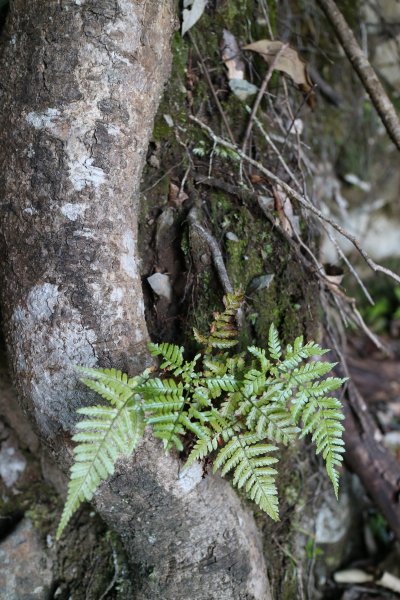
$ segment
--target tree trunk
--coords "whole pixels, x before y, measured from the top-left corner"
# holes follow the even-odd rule
[[[11,369],[24,408],[34,419],[37,431],[63,469],[68,468],[71,452],[70,437],[76,418],[76,410],[88,397],[76,379],[74,364],[115,366],[137,374],[148,364],[146,328],[137,250],[138,189],[153,119],[170,66],[169,40],[174,27],[173,0],[15,0],[12,4],[4,38],[1,61],[0,165],[2,225],[1,236],[2,272],[1,289],[4,324]],[[266,599],[270,597],[260,540],[253,517],[227,483],[215,477],[203,480],[200,466],[196,466],[184,477],[179,477],[179,459],[163,456],[159,444],[146,439],[130,462],[121,463],[112,481],[104,483],[96,496],[96,505],[108,524],[121,534],[134,570],[137,599]]]

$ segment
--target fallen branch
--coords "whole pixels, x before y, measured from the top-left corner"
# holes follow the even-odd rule
[[[360,47],[352,31],[333,0],[317,0],[321,8],[331,24],[351,63],[360,79],[379,115],[386,129],[388,134],[398,149],[400,150],[400,121],[393,105],[370,63]]]

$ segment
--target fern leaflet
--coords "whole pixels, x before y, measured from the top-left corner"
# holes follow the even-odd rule
[[[263,437],[253,433],[245,434],[234,434],[226,445],[218,454],[214,464],[214,472],[220,468],[223,476],[233,469],[233,485],[239,488],[244,487],[249,497],[274,520],[279,520],[277,489],[275,483],[275,476],[278,472],[270,466],[279,460],[269,456],[270,452],[277,450],[276,446],[262,443]]]
[[[59,539],[70,518],[82,502],[91,500],[100,483],[114,473],[114,464],[120,456],[130,456],[134,450],[143,433],[144,427],[143,413],[130,403],[129,399],[117,407],[105,406],[96,406],[78,409],[79,414],[84,414],[87,418],[77,424],[78,433],[71,438],[79,444],[74,448],[74,456],[75,462],[71,468],[67,499],[57,531],[56,538]]]

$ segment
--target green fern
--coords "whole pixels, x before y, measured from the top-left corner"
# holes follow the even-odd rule
[[[205,354],[210,355],[213,349],[223,349],[230,348],[237,345],[237,327],[235,321],[237,313],[241,306],[244,296],[241,291],[229,293],[224,297],[224,302],[225,310],[221,313],[215,313],[213,321],[210,328],[210,336],[202,336],[196,329],[193,330],[195,339],[205,347]]]
[[[274,520],[279,520],[277,492],[275,481],[276,470],[270,466],[278,462],[278,458],[270,457],[269,453],[278,450],[276,446],[263,443],[263,437],[253,433],[238,434],[234,433],[223,449],[219,451],[214,464],[214,472],[220,468],[223,476],[233,470],[233,485],[239,488],[244,487],[249,497]]]
[[[161,359],[160,373],[154,377],[149,369],[139,376],[131,378],[117,370],[81,369],[84,384],[103,398],[106,404],[84,408],[77,411],[86,418],[78,424],[73,439],[76,443],[67,500],[57,533],[58,538],[81,501],[90,501],[100,483],[113,474],[116,462],[120,456],[129,456],[133,453],[146,425],[150,426],[154,436],[162,441],[165,450],[191,448],[185,467],[209,457],[214,461],[214,471],[220,470],[222,476],[231,475],[233,485],[241,490],[275,521],[279,518],[276,476],[277,444],[288,445],[309,434],[316,447],[316,453],[321,454],[336,495],[338,491],[339,469],[343,459],[344,446],[341,403],[332,395],[346,380],[327,376],[335,364],[315,359],[327,352],[314,342],[305,343],[300,336],[283,350],[275,325],[270,326],[266,350],[255,346],[248,347],[247,353],[229,354],[229,349],[237,344],[236,316],[243,300],[243,293],[237,292],[225,296],[223,313],[216,313],[208,335],[194,331],[196,340],[204,347],[191,361],[185,360],[183,347],[166,343],[149,345],[150,354]]]
[[[75,461],[71,468],[67,499],[55,538],[59,539],[65,527],[73,514],[82,502],[91,500],[100,483],[114,473],[114,466],[119,457],[131,455],[143,434],[144,426],[144,415],[135,392],[136,388],[148,378],[149,371],[144,372],[143,376],[129,379],[125,374],[115,370],[80,369],[82,373],[97,378],[93,380],[83,379],[83,383],[101,395],[112,406],[93,406],[78,409],[78,413],[88,417],[77,424],[78,431],[71,439],[79,444],[74,448],[74,457]]]

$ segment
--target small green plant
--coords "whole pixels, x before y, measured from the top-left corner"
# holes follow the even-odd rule
[[[239,161],[239,155],[235,151],[228,148],[223,147],[217,144],[211,145],[203,140],[200,140],[197,146],[193,148],[192,153],[202,158],[207,156],[214,155],[222,159],[229,159],[233,161]]]
[[[77,411],[86,418],[79,422],[73,440],[78,443],[74,450],[75,462],[72,467],[67,499],[57,533],[58,539],[72,515],[83,501],[90,501],[100,483],[112,474],[117,458],[133,454],[146,425],[150,425],[154,436],[162,440],[165,450],[174,448],[182,452],[184,436],[192,436],[192,448],[185,464],[187,469],[197,460],[212,456],[215,473],[219,468],[223,476],[231,473],[233,485],[240,489],[275,521],[279,519],[276,482],[277,444],[287,445],[310,433],[318,454],[322,453],[336,496],[338,492],[338,471],[344,450],[341,403],[329,394],[339,388],[345,380],[334,377],[325,377],[335,364],[317,360],[307,361],[328,352],[312,341],[305,343],[300,336],[283,351],[276,328],[272,325],[269,332],[268,351],[252,345],[243,353],[232,354],[230,349],[238,343],[235,318],[243,299],[240,292],[227,295],[224,299],[225,311],[215,314],[209,334],[203,335],[194,329],[194,336],[203,349],[191,360],[184,359],[184,348],[166,343],[149,345],[150,354],[161,358],[160,373],[157,377],[150,369],[138,376],[131,378],[117,370],[80,368],[83,383],[103,397],[107,404],[82,408]]]
[[[381,334],[390,332],[392,323],[400,320],[400,285],[380,292],[379,296],[374,305],[362,306],[360,308],[360,312],[366,322],[376,333]]]

